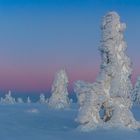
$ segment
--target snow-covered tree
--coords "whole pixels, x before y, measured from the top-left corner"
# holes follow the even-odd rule
[[[29,96],[27,98],[27,103],[31,103],[31,100]]]
[[[132,95],[132,99],[135,104],[140,104],[140,75],[137,79],[137,80],[131,94],[132,94],[131,97]]]
[[[126,54],[126,50],[127,46],[125,41],[124,40],[124,36],[123,34],[126,27],[126,25],[125,24],[120,22],[120,18],[118,14],[115,12],[109,12],[103,19],[102,28],[101,26],[102,32],[102,44],[100,49],[101,51],[103,56],[104,53],[105,53],[107,59],[107,66],[105,70],[106,70],[107,75],[111,78],[109,94],[110,95],[110,99],[108,102],[109,106],[106,108],[110,107],[113,113],[111,113],[112,115],[108,121],[108,124],[112,127],[118,127],[118,123],[120,127],[133,128],[135,128],[140,127],[139,123],[135,120],[132,113],[130,109],[132,105],[131,98],[132,85],[131,80],[132,69],[131,66],[131,62],[127,55]],[[105,49],[105,52],[103,53],[102,51],[104,51]]]
[[[44,94],[40,94],[40,96],[39,103],[43,104],[47,103],[47,99],[46,101],[45,96]]]
[[[10,89],[9,91],[6,95],[5,93],[5,98],[1,98],[1,103],[6,104],[15,104],[16,102],[14,97],[13,99]]]
[[[52,87],[52,96],[50,98],[48,103],[50,107],[57,109],[59,109],[64,108],[69,106],[69,101],[67,88],[68,84],[68,79],[65,69],[63,69],[58,72],[56,74]]]
[[[107,102],[109,100],[109,96],[108,93],[110,80],[108,76],[104,74],[103,70],[101,70],[101,73],[97,79],[95,83],[89,83],[82,81],[80,81],[76,82],[74,90],[76,92],[78,100],[78,102],[80,106],[78,115],[76,119],[76,121],[80,123],[80,129],[83,131],[88,131],[94,129],[103,125],[103,121],[100,116],[100,112],[101,108],[103,105],[103,103]]]
[[[19,97],[17,99],[17,103],[24,103],[23,99]]]
[[[76,87],[75,90],[78,94],[78,98],[81,96],[81,99],[78,99],[80,101],[82,98],[82,101],[77,119],[77,120],[81,125],[81,129],[85,130],[93,129],[99,126],[111,127],[115,127],[136,128],[140,127],[139,123],[134,119],[133,115],[130,110],[132,104],[130,95],[132,88],[131,79],[131,71],[132,73],[131,63],[129,59],[125,53],[127,45],[124,40],[123,33],[125,29],[126,25],[120,22],[120,16],[115,12],[109,12],[103,19],[101,28],[102,34],[101,45],[99,49],[101,53],[102,62],[100,69],[100,73],[95,83],[91,84],[87,83],[76,83]],[[102,108],[104,109],[104,113],[102,118],[99,113]]]
[[[89,87],[87,86],[89,83],[82,81],[77,81],[74,86],[74,91],[76,94],[78,104],[81,106],[83,105],[86,99],[86,97],[89,93]]]

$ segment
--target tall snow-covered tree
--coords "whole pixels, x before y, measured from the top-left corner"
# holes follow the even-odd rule
[[[127,55],[126,54],[126,50],[127,46],[123,34],[126,27],[126,25],[125,24],[120,22],[120,18],[118,14],[115,12],[109,12],[103,19],[102,25],[101,29],[102,29],[101,51],[106,50],[105,54],[107,59],[107,63],[106,72],[108,76],[110,76],[111,79],[109,92],[110,98],[109,103],[108,101],[109,106],[107,107],[107,111],[108,111],[108,107],[111,108],[112,114],[111,112],[112,115],[108,121],[107,121],[109,126],[114,127],[118,127],[135,128],[140,127],[139,123],[135,120],[132,113],[130,109],[132,105],[131,98],[131,92],[132,88],[131,77],[132,70],[131,66],[131,62]]]
[[[115,12],[109,12],[103,19],[101,28],[102,34],[101,45],[99,49],[101,53],[102,62],[100,69],[100,73],[95,83],[91,84],[86,83],[81,85],[81,83],[76,83],[76,87],[81,87],[76,89],[79,95],[85,94],[83,103],[80,107],[79,112],[77,119],[81,126],[79,127],[85,131],[91,129],[97,128],[99,126],[114,127],[136,128],[140,127],[139,123],[135,120],[132,113],[130,109],[132,105],[130,95],[132,88],[131,79],[131,73],[132,69],[131,67],[131,63],[129,59],[125,53],[127,45],[124,40],[123,33],[126,27],[126,25],[120,22],[120,16]],[[102,117],[101,117],[99,112],[104,107],[104,113]]]
[[[52,87],[52,94],[50,98],[48,103],[50,107],[57,109],[59,109],[64,108],[69,106],[69,101],[67,88],[68,84],[68,79],[65,69],[63,69],[58,72],[56,74]]]

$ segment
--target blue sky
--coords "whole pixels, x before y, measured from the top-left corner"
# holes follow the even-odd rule
[[[40,91],[46,91],[50,88],[55,72],[61,68],[66,67],[70,81],[70,87],[72,87],[72,83],[77,80],[82,79],[88,81],[94,81],[98,73],[100,62],[100,55],[98,51],[98,47],[100,44],[100,30],[101,18],[109,11],[116,11],[121,15],[121,20],[127,24],[127,28],[125,34],[125,38],[128,45],[128,51],[127,51],[133,62],[133,79],[135,80],[140,73],[140,67],[139,58],[140,46],[139,48],[140,40],[140,1],[138,0],[0,0],[0,90],[21,90],[29,91],[27,90]]]

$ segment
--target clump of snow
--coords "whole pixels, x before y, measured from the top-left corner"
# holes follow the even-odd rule
[[[58,109],[64,108],[69,106],[70,103],[69,102],[67,87],[68,85],[68,78],[65,70],[63,69],[58,72],[56,74],[52,87],[52,95],[49,100],[48,105],[53,108]]]
[[[78,101],[80,107],[78,116],[76,120],[80,123],[80,129],[84,131],[88,131],[94,129],[98,127],[112,127],[131,128],[133,129],[140,128],[140,124],[134,118],[132,113],[130,109],[132,105],[130,92],[132,91],[131,76],[132,69],[130,60],[125,53],[127,46],[124,40],[123,33],[126,27],[125,23],[121,23],[119,15],[115,12],[109,12],[103,19],[101,28],[102,34],[101,45],[99,49],[101,53],[102,62],[101,64],[99,77],[98,75],[96,82],[92,84],[83,82],[84,81],[78,81],[75,85],[74,89],[77,95]],[[100,112],[101,108],[104,108],[104,112],[103,117],[100,116]]]
[[[35,108],[27,110],[28,113],[39,113],[39,110]]]
[[[9,91],[5,96],[5,98],[1,98],[1,101],[0,102],[3,104],[15,104],[16,102],[15,98],[13,98],[10,90]]]

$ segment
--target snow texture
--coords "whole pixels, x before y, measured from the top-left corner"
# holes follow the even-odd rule
[[[78,81],[75,85],[74,89],[77,94],[78,100],[80,107],[78,115],[76,121],[80,123],[80,129],[83,131],[87,131],[92,130],[98,127],[109,128],[107,127],[127,128],[136,129],[140,127],[140,124],[134,118],[132,113],[130,109],[132,107],[131,96],[130,94],[132,90],[131,78],[131,74],[132,70],[130,60],[125,53],[127,46],[124,40],[123,33],[126,27],[125,23],[121,23],[119,15],[115,12],[109,12],[103,18],[101,29],[102,33],[101,44],[99,49],[101,54],[102,63],[101,64],[99,76],[97,78],[96,82],[92,84],[88,83],[84,83],[83,81]],[[101,110],[105,110],[103,116],[99,115]]]
[[[52,96],[50,97],[48,105],[53,108],[57,109],[61,109],[67,107],[69,107],[70,101],[69,101],[67,88],[68,84],[68,79],[65,69],[60,70],[56,75],[52,86]]]

